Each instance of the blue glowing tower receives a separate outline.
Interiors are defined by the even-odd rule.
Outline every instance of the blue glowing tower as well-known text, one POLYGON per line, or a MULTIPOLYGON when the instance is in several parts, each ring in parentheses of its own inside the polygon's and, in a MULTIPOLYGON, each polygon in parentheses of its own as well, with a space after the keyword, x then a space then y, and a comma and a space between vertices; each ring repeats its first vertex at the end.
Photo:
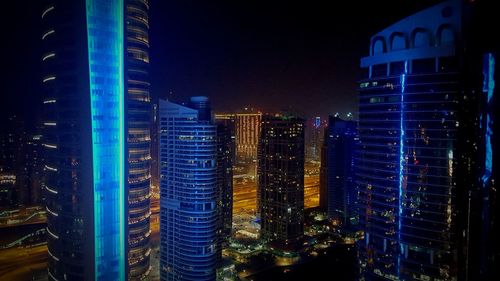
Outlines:
POLYGON ((219 195, 217 181, 218 172, 217 167, 218 154, 217 149, 217 127, 212 121, 207 97, 193 97, 187 106, 180 105, 169 101, 161 100, 159 104, 160 186, 161 197, 160 202, 160 234, 161 238, 160 253, 160 273, 162 281, 179 281, 190 280, 194 281, 215 280, 219 239, 218 232, 220 228, 220 214, 218 208, 219 195))
POLYGON ((477 35, 475 31, 492 27, 484 20, 493 8, 488 6, 486 1, 455 1, 451 0, 423 10, 392 25, 371 37, 370 55, 361 59, 361 66, 366 72, 366 78, 359 83, 359 144, 356 159, 356 178, 359 197, 359 225, 365 236, 358 243, 359 270, 360 280, 493 280, 498 251, 498 223, 493 211, 498 205, 494 178, 496 174, 493 163, 498 154, 495 149, 494 124, 495 54, 491 52, 491 39, 477 35))
POLYGON ((456 280, 458 273, 458 250, 460 243, 457 233, 462 226, 459 220, 460 192, 457 188, 458 132, 461 128, 458 115, 460 95, 459 56, 458 45, 461 27, 461 7, 457 1, 447 1, 404 19, 371 37, 370 56, 361 59, 361 65, 367 72, 367 77, 360 82, 359 134, 360 140, 356 164, 357 184, 359 191, 359 221, 365 237, 358 243, 361 280, 456 280))
MULTIPOLYGON (((138 119, 137 106, 130 110, 130 104, 138 105, 134 98, 140 95, 141 100, 149 102, 149 93, 143 82, 139 90, 131 81, 140 84, 133 70, 143 73, 144 66, 127 57, 148 59, 144 52, 135 51, 139 40, 147 40, 147 33, 140 32, 138 20, 147 22, 147 13, 148 1, 120 0, 77 0, 73 1, 45 0, 41 14, 42 70, 44 117, 45 176, 44 187, 46 200, 48 244, 48 280, 124 280, 129 278, 128 249, 145 254, 148 258, 141 273, 149 271, 149 240, 141 244, 139 251, 135 245, 129 245, 128 231, 132 228, 136 235, 149 236, 149 220, 139 228, 133 223, 139 213, 149 219, 149 202, 142 199, 139 212, 137 205, 129 205, 129 171, 137 171, 137 163, 141 164, 145 175, 149 176, 149 161, 140 161, 129 151, 128 142, 132 140, 135 144, 134 151, 138 151, 137 143, 141 144, 144 152, 139 160, 149 159, 149 143, 140 142, 149 139, 149 130, 143 134, 133 121, 138 119), (125 32, 130 29, 137 32, 125 32)), ((149 198, 149 180, 142 187, 145 191, 144 198, 149 198)), ((146 104, 143 116, 149 117, 149 108, 146 104)), ((142 126, 148 128, 147 119, 142 126)))

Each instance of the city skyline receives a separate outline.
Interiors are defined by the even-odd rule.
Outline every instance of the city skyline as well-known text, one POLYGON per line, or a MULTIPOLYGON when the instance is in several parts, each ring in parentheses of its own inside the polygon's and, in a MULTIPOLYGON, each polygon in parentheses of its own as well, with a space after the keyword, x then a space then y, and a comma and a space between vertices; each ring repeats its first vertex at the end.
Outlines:
MULTIPOLYGON (((221 1, 219 5, 189 1, 176 2, 164 1, 151 1, 150 25, 151 29, 151 79, 155 81, 151 86, 152 101, 157 102, 158 98, 167 98, 182 101, 191 96, 202 95, 208 96, 212 101, 214 111, 232 112, 245 107, 254 107, 262 111, 276 111, 294 109, 303 117, 320 116, 325 119, 328 114, 357 112, 356 81, 362 76, 358 66, 358 58, 368 53, 366 46, 370 35, 395 20, 439 1, 435 0, 416 1, 408 0, 403 1, 392 0, 382 3, 361 2, 345 3, 336 8, 327 4, 306 5, 257 2, 237 4, 229 1, 221 1), (286 106, 281 103, 283 97, 288 99, 286 106), (303 104, 302 96, 309 96, 308 100, 303 104), (230 98, 236 94, 241 98, 237 100, 230 98), (357 9, 362 4, 365 9, 357 9), (370 13, 372 9, 379 13, 370 13)), ((11 54, 6 61, 15 70, 1 77, 6 92, 13 93, 0 106, 1 116, 15 114, 32 123, 41 108, 40 85, 22 83, 24 79, 37 80, 40 74, 40 29, 32 27, 40 25, 40 1, 28 0, 30 4, 26 5, 18 1, 6 1, 6 9, 20 16, 16 29, 6 30, 8 38, 13 38, 10 44, 0 46, 2 53, 11 54), (29 106, 23 106, 19 100, 26 102, 29 106), (22 65, 30 65, 29 69, 22 65)), ((2 23, 8 24, 8 18, 2 18, 2 23)))
POLYGON ((423 0, 351 1, 344 3, 301 3, 257 1, 70 0, 27 0, 5 2, 17 25, 3 17, 5 43, 1 45, 6 64, 0 106, 0 279, 7 281, 137 281, 262 281, 325 280, 348 281, 443 281, 496 280, 500 274, 498 178, 500 171, 499 73, 500 41, 496 40, 500 17, 491 0, 423 0))

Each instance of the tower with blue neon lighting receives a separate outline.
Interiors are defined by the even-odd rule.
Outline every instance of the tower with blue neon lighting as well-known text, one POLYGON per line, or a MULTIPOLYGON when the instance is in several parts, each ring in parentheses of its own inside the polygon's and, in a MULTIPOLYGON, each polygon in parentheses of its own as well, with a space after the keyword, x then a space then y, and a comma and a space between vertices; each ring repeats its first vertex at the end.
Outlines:
POLYGON ((479 37, 472 31, 484 28, 484 14, 476 11, 487 6, 484 1, 456 1, 450 0, 434 6, 403 19, 372 36, 369 56, 361 58, 361 66, 367 76, 359 82, 359 143, 356 155, 356 182, 358 190, 358 209, 360 229, 365 236, 357 242, 360 280, 490 280, 493 276, 495 257, 498 257, 498 243, 491 233, 498 233, 498 223, 492 216, 496 201, 496 190, 490 176, 495 173, 489 160, 495 159, 493 135, 492 110, 494 100, 490 98, 494 55, 489 52, 488 39, 479 37))
POLYGON ((160 183, 160 276, 162 281, 215 280, 216 276, 216 265, 220 251, 218 251, 220 223, 220 215, 218 204, 220 198, 217 182, 218 173, 217 164, 218 157, 217 148, 217 127, 212 120, 209 103, 207 97, 192 97, 188 105, 183 105, 160 99, 159 105, 160 183))
POLYGON ((45 0, 41 14, 42 71, 44 122, 45 180, 43 186, 46 199, 48 246, 48 280, 113 280, 140 279, 146 277, 149 271, 149 84, 147 78, 147 39, 147 18, 148 0, 95 0, 77 1, 45 0), (140 243, 132 243, 136 237, 140 243))
POLYGON ((461 192, 457 187, 457 165, 459 161, 458 132, 461 128, 458 103, 461 99, 459 64, 460 51, 461 7, 457 1, 447 1, 399 21, 373 36, 370 45, 370 55, 361 59, 361 67, 368 73, 359 86, 359 143, 356 163, 357 185, 359 193, 359 223, 365 237, 358 242, 360 280, 457 280, 459 263, 458 259, 460 243, 458 232, 463 226, 458 218, 461 192))

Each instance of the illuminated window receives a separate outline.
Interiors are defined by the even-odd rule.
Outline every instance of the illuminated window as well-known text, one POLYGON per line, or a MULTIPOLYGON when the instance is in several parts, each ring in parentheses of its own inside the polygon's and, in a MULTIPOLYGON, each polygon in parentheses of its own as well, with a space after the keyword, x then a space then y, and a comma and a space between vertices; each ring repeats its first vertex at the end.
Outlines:
POLYGON ((56 145, 48 144, 43 144, 43 146, 49 148, 55 149, 58 147, 56 145))
POLYGON ((50 30, 48 31, 42 35, 42 40, 45 40, 46 37, 50 35, 55 33, 55 30, 50 30))
POLYGON ((49 81, 55 80, 57 78, 54 76, 49 76, 45 78, 44 78, 42 82, 45 83, 49 81))
POLYGON ((41 18, 43 19, 47 14, 48 13, 53 10, 54 10, 54 6, 51 6, 49 7, 43 11, 41 18))
POLYGON ((43 55, 42 61, 44 61, 50 58, 51 58, 55 57, 55 53, 53 52, 51 53, 49 53, 44 56, 43 55))

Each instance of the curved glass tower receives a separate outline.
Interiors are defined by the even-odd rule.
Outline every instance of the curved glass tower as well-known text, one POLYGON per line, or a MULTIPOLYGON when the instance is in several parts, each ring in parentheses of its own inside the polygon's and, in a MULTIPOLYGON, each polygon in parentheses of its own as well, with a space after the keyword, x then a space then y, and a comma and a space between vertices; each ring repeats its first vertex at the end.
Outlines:
POLYGON ((151 114, 149 68, 149 19, 148 15, 149 5, 149 0, 126 0, 126 8, 127 78, 127 89, 128 97, 127 104, 128 156, 128 182, 129 186, 128 193, 128 237, 129 247, 128 251, 129 279, 134 280, 141 280, 148 276, 151 269, 150 262, 150 214, 151 155, 150 150, 150 127, 151 114))
POLYGON ((48 244, 48 280, 126 280, 126 197, 125 126, 124 37, 124 4, 122 0, 45 1, 41 14, 42 30, 42 80, 45 111, 44 124, 46 137, 43 144, 45 148, 45 180, 44 185, 46 201, 48 244))
POLYGON ((150 190, 150 125, 148 9, 148 0, 82 0, 76 1, 46 0, 41 13, 42 25, 42 54, 45 137, 43 145, 46 149, 45 180, 44 188, 47 200, 48 223, 49 275, 50 280, 144 280, 150 272, 150 190))
POLYGON ((360 82, 359 132, 360 142, 356 164, 359 193, 359 217, 364 236, 358 243, 361 280, 457 280, 461 222, 459 218, 462 192, 466 188, 460 184, 457 175, 458 167, 465 158, 459 142, 459 131, 464 129, 459 117, 461 98, 459 64, 460 49, 458 44, 461 27, 461 8, 457 1, 447 1, 404 19, 371 37, 370 56, 361 59, 361 65, 367 72, 367 77, 360 82))
POLYGON ((189 107, 162 100, 159 104, 160 132, 160 190, 161 194, 160 205, 161 232, 160 261, 160 274, 163 281, 191 280, 195 281, 210 280, 215 280, 216 274, 217 250, 218 238, 217 234, 220 227, 217 205, 219 197, 217 182, 217 137, 216 126, 212 122, 207 105, 207 97, 193 97, 189 107))

